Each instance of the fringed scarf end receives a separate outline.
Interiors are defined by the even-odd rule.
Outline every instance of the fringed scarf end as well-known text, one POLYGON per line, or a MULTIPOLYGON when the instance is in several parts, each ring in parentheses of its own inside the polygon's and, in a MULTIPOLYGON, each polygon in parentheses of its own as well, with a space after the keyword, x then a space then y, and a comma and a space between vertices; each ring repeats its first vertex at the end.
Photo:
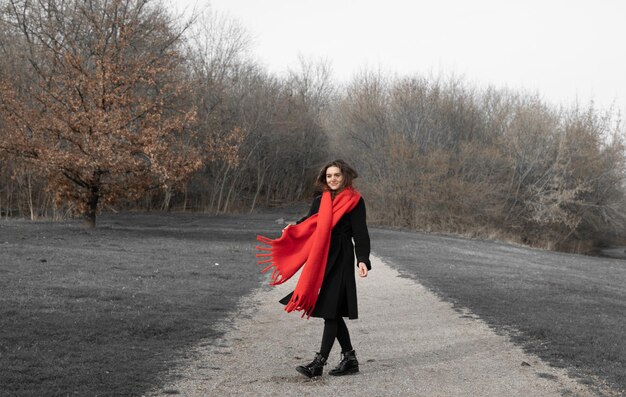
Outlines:
POLYGON ((269 238, 264 236, 258 235, 257 238, 257 240, 261 242, 266 244, 271 245, 272 241, 273 240, 269 238))
POLYGON ((285 310, 289 313, 293 311, 302 311, 301 319, 306 315, 307 319, 309 319, 314 309, 315 302, 307 301, 303 301, 301 296, 294 293, 290 301, 286 304, 285 310))

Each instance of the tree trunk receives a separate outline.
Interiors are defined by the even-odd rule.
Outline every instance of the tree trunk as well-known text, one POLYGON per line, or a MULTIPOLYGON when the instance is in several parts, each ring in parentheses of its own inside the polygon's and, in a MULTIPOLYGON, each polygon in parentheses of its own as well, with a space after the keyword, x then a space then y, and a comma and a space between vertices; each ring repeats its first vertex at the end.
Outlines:
POLYGON ((253 200, 250 210, 251 214, 254 210, 257 200, 257 199, 262 188, 266 170, 267 169, 263 168, 263 172, 261 174, 261 169, 259 166, 257 169, 257 187, 253 200))
POLYGON ((164 193, 165 193, 161 207, 161 211, 167 211, 169 212, 171 205, 172 192, 172 188, 168 186, 165 190, 164 193))
POLYGON ((225 173, 227 169, 227 165, 223 164, 219 172, 219 173, 216 174, 213 182, 213 186, 211 190, 211 198, 210 203, 206 210, 206 212, 214 212, 215 206, 215 202, 217 198, 219 191, 216 187, 220 185, 220 176, 221 176, 225 173))
POLYGON ((223 194, 224 190, 224 186, 226 182, 227 176, 230 169, 230 166, 228 166, 223 174, 223 179, 222 179, 218 195, 218 200, 217 205, 215 210, 215 214, 219 214, 222 203, 223 194))
POLYGON ((98 186, 92 186, 90 189, 90 196, 87 205, 87 209, 84 216, 84 226, 88 228, 96 228, 96 215, 99 198, 99 190, 98 186))

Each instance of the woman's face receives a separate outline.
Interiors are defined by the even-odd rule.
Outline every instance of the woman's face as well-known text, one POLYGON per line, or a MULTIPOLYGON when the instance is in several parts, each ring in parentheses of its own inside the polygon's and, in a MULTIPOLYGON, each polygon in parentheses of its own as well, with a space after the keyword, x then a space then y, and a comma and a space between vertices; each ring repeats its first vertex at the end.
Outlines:
POLYGON ((326 182, 329 188, 333 191, 343 188, 344 179, 343 175, 341 171, 338 167, 332 166, 327 168, 326 173, 326 182))

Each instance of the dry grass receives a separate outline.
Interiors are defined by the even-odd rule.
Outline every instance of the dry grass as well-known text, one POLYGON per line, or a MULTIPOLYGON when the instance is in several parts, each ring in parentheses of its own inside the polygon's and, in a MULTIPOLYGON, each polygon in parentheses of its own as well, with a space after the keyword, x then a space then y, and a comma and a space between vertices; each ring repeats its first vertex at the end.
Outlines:
POLYGON ((78 222, 53 223, 9 220, 0 223, 0 394, 18 396, 69 395, 138 395, 162 381, 162 373, 179 357, 185 354, 186 347, 201 340, 210 341, 218 336, 215 326, 236 303, 238 298, 257 286, 261 278, 253 253, 255 235, 261 228, 273 226, 274 215, 243 218, 213 217, 198 215, 127 215, 104 216, 98 230, 88 231, 81 229, 78 222))

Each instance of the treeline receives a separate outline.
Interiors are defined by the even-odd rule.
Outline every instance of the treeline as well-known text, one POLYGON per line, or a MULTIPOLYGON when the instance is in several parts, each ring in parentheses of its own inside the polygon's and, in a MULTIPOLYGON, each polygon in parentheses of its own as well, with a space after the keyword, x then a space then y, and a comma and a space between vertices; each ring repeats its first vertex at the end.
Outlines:
POLYGON ((496 89, 476 89, 456 79, 412 77, 388 78, 379 73, 362 73, 344 87, 333 82, 328 64, 302 61, 299 69, 284 76, 272 75, 248 55, 250 40, 244 29, 234 21, 209 12, 187 20, 178 18, 149 0, 54 0, 36 4, 23 0, 0 0, 2 10, 0 27, 0 215, 60 218, 80 214, 94 221, 97 209, 183 210, 219 213, 247 211, 309 199, 313 175, 329 158, 340 157, 354 164, 362 176, 356 182, 366 197, 371 221, 421 230, 504 238, 550 248, 582 252, 625 231, 623 129, 615 115, 592 108, 555 107, 531 95, 496 89))
POLYGON ((4 216, 57 217, 80 214, 94 226, 97 209, 133 208, 166 210, 171 208, 218 213, 296 201, 302 197, 314 168, 327 157, 327 140, 319 116, 331 89, 327 67, 303 62, 301 69, 285 77, 272 76, 246 55, 250 41, 245 31, 234 20, 209 12, 183 19, 168 12, 163 4, 148 0, 54 0, 46 2, 2 0, 0 75, 0 211, 4 216))
POLYGON ((335 147, 344 148, 365 177, 363 185, 375 217, 382 223, 414 229, 502 238, 553 249, 585 252, 617 235, 623 235, 625 224, 623 127, 612 113, 605 114, 592 107, 556 108, 533 96, 495 89, 476 90, 453 78, 446 80, 415 78, 386 79, 378 74, 366 74, 354 80, 334 109, 329 130, 334 131, 335 147))

